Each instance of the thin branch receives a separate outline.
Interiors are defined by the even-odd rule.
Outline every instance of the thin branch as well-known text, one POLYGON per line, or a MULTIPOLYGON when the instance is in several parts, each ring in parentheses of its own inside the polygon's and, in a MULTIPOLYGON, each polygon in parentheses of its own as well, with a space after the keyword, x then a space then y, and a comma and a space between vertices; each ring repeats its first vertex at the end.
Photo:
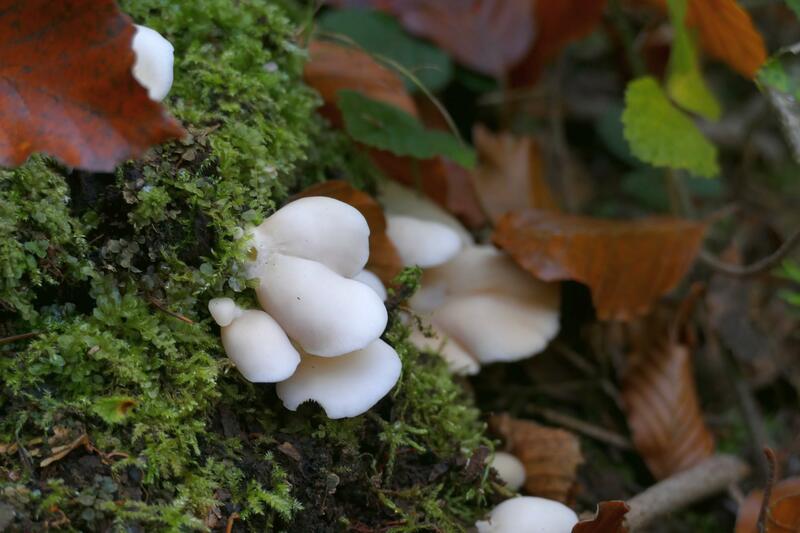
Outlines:
POLYGON ((593 425, 578 419, 550 409, 538 407, 530 407, 533 413, 542 417, 553 423, 574 431, 596 440, 623 450, 632 450, 633 446, 629 440, 623 436, 599 426, 593 425))
POLYGON ((626 517, 631 531, 636 531, 659 517, 687 506, 724 490, 729 486, 739 481, 749 473, 749 466, 737 457, 730 455, 718 454, 690 469, 674 475, 650 487, 627 502, 631 509, 626 517))
POLYGON ((769 466, 769 474, 763 496, 761 506, 758 517, 757 526, 758 533, 766 533, 766 522, 768 514, 772 490, 776 480, 777 474, 777 459, 773 450, 766 446, 763 451, 769 466))
POLYGON ((743 266, 734 265, 721 261, 705 250, 701 250, 699 254, 699 259, 714 270, 721 274, 736 277, 749 277, 757 275, 770 270, 778 265, 792 250, 796 245, 800 244, 800 229, 793 234, 774 252, 768 256, 757 261, 751 265, 743 266))
POLYGON ((168 309, 161 303, 153 297, 148 297, 148 300, 150 303, 161 311, 179 320, 190 325, 194 325, 195 322, 181 314, 172 311, 168 309))
POLYGON ((0 345, 7 344, 35 337, 41 334, 40 332, 30 332, 22 334, 15 335, 3 338, 0 338, 0 345))

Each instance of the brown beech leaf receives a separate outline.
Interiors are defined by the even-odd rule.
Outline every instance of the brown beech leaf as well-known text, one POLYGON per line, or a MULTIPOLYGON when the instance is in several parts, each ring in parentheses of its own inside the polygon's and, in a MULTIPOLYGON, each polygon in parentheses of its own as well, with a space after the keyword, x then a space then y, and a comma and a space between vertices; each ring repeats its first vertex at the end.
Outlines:
POLYGON ((569 44, 590 34, 601 21, 607 0, 539 0, 534 3, 537 32, 533 45, 525 56, 511 71, 511 80, 515 86, 530 85, 537 81, 544 67, 552 60, 569 44))
POLYGON ((332 0, 327 3, 345 7, 371 7, 392 13, 409 32, 431 40, 443 49, 451 53, 456 60, 469 67, 486 74, 499 77, 520 60, 531 45, 535 32, 535 27, 532 2, 528 0, 332 0))
POLYGON ((44 152, 56 157, 68 165, 92 171, 110 172, 121 162, 139 155, 152 146, 183 135, 183 130, 177 121, 167 115, 163 107, 149 98, 147 90, 136 81, 131 72, 135 57, 131 45, 135 29, 129 18, 120 12, 113 0, 78 0, 53 2, 48 0, 0 0, 0 129, 0 166, 19 166, 34 152, 44 152))
POLYGON ((623 380, 622 399, 634 445, 656 479, 662 479, 700 463, 714 454, 714 438, 703 419, 693 375, 689 351, 686 346, 665 340, 652 342, 648 350, 631 354, 632 366, 623 380))
POLYGON ((597 509, 596 516, 591 519, 581 521, 573 527, 572 533, 627 533, 628 529, 625 525, 625 516, 630 508, 624 501, 606 501, 598 504, 597 509))
POLYGON ((386 221, 383 210, 379 203, 368 194, 353 187, 344 180, 331 180, 314 185, 301 192, 297 197, 324 196, 336 199, 346 203, 357 209, 366 219, 370 229, 370 236, 369 240, 370 252, 367 268, 377 275, 385 284, 389 284, 402 268, 402 262, 395 247, 386 234, 386 221))
POLYGON ((340 44, 324 41, 312 41, 309 46, 310 59, 306 64, 304 70, 304 80, 321 94, 324 102, 320 112, 338 127, 342 126, 341 115, 336 105, 339 91, 347 89, 359 92, 370 98, 395 106, 416 117, 417 113, 413 100, 407 93, 402 79, 393 71, 379 64, 369 55, 359 49, 340 44))
POLYGON ((563 214, 531 209, 508 214, 499 221, 493 237, 494 242, 509 253, 517 263, 537 277, 546 281, 573 280, 589 285, 598 316, 602 319, 629 320, 635 316, 647 313, 658 298, 670 291, 678 284, 692 264, 698 252, 705 230, 705 224, 676 218, 652 218, 633 221, 618 221, 563 214))
POLYGON ((473 139, 480 158, 479 166, 472 176, 480 201, 492 221, 497 222, 505 213, 526 208, 533 208, 558 211, 559 207, 545 179, 541 150, 535 139, 528 137, 516 137, 508 132, 495 134, 479 124, 473 130, 473 139))
MULTIPOLYGON (((769 513, 767 517, 766 528, 767 533, 795 533, 800 530, 800 477, 792 477, 779 482, 772 488, 769 505, 769 513)), ((763 490, 758 489, 751 492, 739 508, 735 529, 735 533, 752 533, 756 531, 757 522, 763 498, 763 490)))
POLYGON ((563 502, 568 501, 574 485, 577 467, 583 463, 579 440, 575 435, 565 430, 543 426, 532 421, 515 419, 507 414, 493 415, 489 422, 492 431, 504 438, 508 450, 524 464, 526 473, 524 488, 527 493, 563 502))

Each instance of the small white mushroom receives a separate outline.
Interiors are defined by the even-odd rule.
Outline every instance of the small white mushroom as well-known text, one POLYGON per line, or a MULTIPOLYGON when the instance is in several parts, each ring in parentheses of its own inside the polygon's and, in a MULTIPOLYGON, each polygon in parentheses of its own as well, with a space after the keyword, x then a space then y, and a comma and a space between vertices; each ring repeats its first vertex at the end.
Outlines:
POLYGON ((174 48, 170 42, 153 29, 136 24, 136 31, 132 43, 132 47, 136 57, 132 72, 135 79, 148 90, 148 94, 151 100, 162 101, 170 91, 173 81, 174 48))
POLYGON ((517 491, 521 488, 525 481, 526 477, 525 467, 521 461, 515 456, 505 452, 497 451, 489 465, 496 470, 499 478, 503 481, 510 490, 517 491))
POLYGON ((570 533, 574 525, 578 523, 578 518, 574 511, 559 502, 537 497, 516 497, 505 501, 494 508, 486 521, 477 521, 476 526, 479 533, 570 533))
POLYGON ((276 386, 276 392, 286 408, 293 411, 301 404, 307 401, 314 401, 320 404, 329 418, 335 419, 358 416, 371 408, 393 388, 399 378, 401 371, 401 362, 395 350, 383 341, 378 339, 365 348, 339 357, 327 358, 303 355, 302 360, 294 375, 276 386))
POLYGON ((387 297, 387 291, 381 280, 377 275, 367 269, 361 271, 351 278, 362 283, 372 288, 381 299, 383 301, 385 301, 387 297))
POLYGON ((413 217, 400 215, 387 215, 387 224, 386 233, 395 246, 402 261, 405 266, 419 266, 423 268, 438 266, 452 259, 460 251, 462 243, 458 234, 448 227, 440 223, 428 221, 413 217))
POLYGON ((214 319, 221 327, 221 334, 223 346, 229 358, 233 361, 237 368, 248 381, 259 383, 266 382, 278 382, 286 379, 292 375, 300 362, 300 356, 280 326, 266 313, 260 310, 242 310, 230 298, 217 298, 209 301, 209 309, 214 319))
POLYGON ((316 356, 331 357, 340 356, 366 347, 381 335, 386 326, 388 318, 385 306, 373 289, 358 281, 343 277, 321 263, 298 257, 272 253, 259 273, 260 283, 256 290, 259 302, 263 309, 276 319, 290 337, 298 343, 304 351, 316 356))
POLYGON ((429 326, 433 337, 426 336, 414 323, 408 340, 421 350, 438 353, 446 362, 450 371, 456 375, 474 375, 478 373, 480 369, 478 362, 462 347, 454 340, 447 337, 433 325, 429 326))
POLYGON ((248 267, 251 278, 257 276, 261 266, 267 262, 272 254, 276 253, 313 260, 323 264, 341 276, 352 277, 363 269, 369 257, 369 240, 370 230, 366 220, 358 210, 343 202, 327 197, 305 197, 292 202, 281 208, 250 232, 255 255, 248 267))

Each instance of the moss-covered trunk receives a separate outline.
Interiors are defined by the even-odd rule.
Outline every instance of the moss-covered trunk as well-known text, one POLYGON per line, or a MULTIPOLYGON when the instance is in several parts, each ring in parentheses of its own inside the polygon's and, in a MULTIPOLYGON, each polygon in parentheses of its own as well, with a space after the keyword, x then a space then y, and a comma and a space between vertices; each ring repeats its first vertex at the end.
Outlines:
POLYGON ((404 341, 405 329, 394 319, 384 338, 395 346, 405 366, 397 389, 366 416, 330 422, 318 407, 308 404, 295 413, 284 410, 270 385, 252 385, 241 378, 225 357, 206 307, 208 299, 226 294, 246 302, 250 295, 236 265, 245 254, 234 238, 241 227, 256 223, 306 184, 342 176, 365 188, 376 176, 339 134, 330 130, 315 116, 316 96, 299 79, 305 54, 296 39, 297 25, 280 6, 262 0, 125 0, 120 4, 138 22, 157 29, 176 46, 175 84, 167 103, 188 128, 192 138, 154 150, 146 160, 124 165, 114 176, 71 172, 40 156, 17 170, 0 172, 0 389, 0 530, 151 531, 222 529, 233 519, 236 530, 341 531, 462 529, 487 507, 483 426, 461 387, 453 383, 441 361, 423 356, 404 341))

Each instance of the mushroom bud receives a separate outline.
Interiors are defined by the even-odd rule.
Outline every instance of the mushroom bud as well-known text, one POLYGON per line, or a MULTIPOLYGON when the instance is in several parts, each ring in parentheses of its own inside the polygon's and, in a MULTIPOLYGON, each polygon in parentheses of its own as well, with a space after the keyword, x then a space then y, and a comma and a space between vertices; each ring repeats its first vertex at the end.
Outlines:
POLYGON ((372 288, 382 301, 385 301, 387 297, 387 290, 380 278, 371 271, 364 269, 351 278, 372 288))
POLYGON ((301 404, 307 401, 314 401, 320 404, 329 418, 334 419, 357 416, 367 411, 389 392, 398 380, 401 372, 401 362, 395 350, 383 341, 378 339, 365 348, 342 356, 330 358, 303 355, 302 360, 294 375, 276 386, 276 391, 287 409, 294 411, 301 404))
POLYGON ((558 502, 538 497, 515 497, 501 503, 491 511, 488 520, 476 522, 476 527, 479 533, 570 533, 579 519, 573 510, 558 502))
POLYGON ((445 263, 457 254, 461 247, 462 243, 458 234, 445 225, 412 217, 399 215, 387 215, 387 235, 395 246, 405 266, 419 266, 423 268, 433 267, 445 263))
POLYGON ((495 469, 499 478, 505 483, 507 487, 513 491, 518 491, 524 484, 526 477, 526 473, 524 465, 518 458, 507 452, 497 451, 490 463, 490 466, 495 469))
POLYGON ((265 312, 258 310, 245 310, 240 308, 229 298, 216 298, 209 301, 209 310, 213 318, 221 327, 221 334, 223 346, 228 356, 247 380, 256 383, 266 382, 270 383, 284 380, 292 375, 300 362, 300 356, 280 326, 265 312))
POLYGON ((173 81, 174 48, 170 42, 153 29, 136 24, 136 30, 132 44, 132 48, 135 54, 135 61, 132 71, 134 78, 147 89, 150 99, 156 101, 162 101, 170 91, 173 81))

